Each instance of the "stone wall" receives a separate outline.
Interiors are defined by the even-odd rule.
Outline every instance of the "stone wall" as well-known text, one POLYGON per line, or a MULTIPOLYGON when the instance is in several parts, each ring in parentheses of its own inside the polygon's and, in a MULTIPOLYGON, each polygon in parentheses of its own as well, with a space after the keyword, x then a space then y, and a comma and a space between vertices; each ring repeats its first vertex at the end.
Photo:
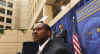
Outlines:
POLYGON ((32 38, 32 31, 30 30, 23 31, 19 30, 5 30, 3 34, 0 34, 0 54, 16 54, 17 52, 21 52, 22 50, 23 41, 24 42, 29 41, 33 41, 32 38))

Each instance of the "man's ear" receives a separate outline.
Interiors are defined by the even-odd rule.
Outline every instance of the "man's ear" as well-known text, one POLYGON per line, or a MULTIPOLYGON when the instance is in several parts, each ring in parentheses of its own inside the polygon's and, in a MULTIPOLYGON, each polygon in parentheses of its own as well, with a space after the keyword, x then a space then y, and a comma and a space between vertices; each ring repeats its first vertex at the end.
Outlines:
POLYGON ((52 36, 51 35, 51 32, 49 30, 48 32, 48 37, 52 36))

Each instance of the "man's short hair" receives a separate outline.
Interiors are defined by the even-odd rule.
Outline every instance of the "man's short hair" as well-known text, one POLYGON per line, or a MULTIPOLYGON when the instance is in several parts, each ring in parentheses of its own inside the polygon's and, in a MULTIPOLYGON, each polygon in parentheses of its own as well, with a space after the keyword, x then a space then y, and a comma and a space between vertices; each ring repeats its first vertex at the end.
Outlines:
POLYGON ((63 26, 63 24, 58 24, 61 25, 63 26))
POLYGON ((51 28, 48 24, 41 22, 37 22, 40 23, 41 23, 45 26, 46 30, 50 31, 51 33, 51 28))
POLYGON ((51 27, 47 24, 45 24, 46 29, 50 31, 51 31, 51 27))

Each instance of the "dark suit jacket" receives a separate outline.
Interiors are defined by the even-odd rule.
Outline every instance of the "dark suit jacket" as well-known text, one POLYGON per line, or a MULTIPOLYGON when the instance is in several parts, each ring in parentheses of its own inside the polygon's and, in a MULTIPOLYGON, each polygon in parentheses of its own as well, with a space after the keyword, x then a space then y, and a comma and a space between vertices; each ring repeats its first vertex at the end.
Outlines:
POLYGON ((43 50, 40 54, 73 54, 73 51, 71 47, 69 46, 71 45, 66 45, 66 46, 65 48, 63 39, 59 38, 52 40, 49 41, 43 50))
POLYGON ((23 45, 22 54, 37 54, 35 53, 39 50, 38 49, 39 44, 35 42, 24 42, 23 45))
POLYGON ((67 43, 67 30, 64 29, 59 33, 60 37, 60 38, 64 38, 64 42, 67 43))

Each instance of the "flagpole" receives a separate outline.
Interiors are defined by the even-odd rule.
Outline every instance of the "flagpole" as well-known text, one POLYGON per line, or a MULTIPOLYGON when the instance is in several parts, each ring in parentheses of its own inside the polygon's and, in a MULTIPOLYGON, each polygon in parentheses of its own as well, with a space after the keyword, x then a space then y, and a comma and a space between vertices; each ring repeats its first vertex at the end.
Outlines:
POLYGON ((77 19, 76 21, 75 16, 71 17, 73 18, 73 38, 72 36, 73 41, 74 51, 75 54, 83 54, 81 52, 80 43, 78 38, 78 34, 76 33, 78 33, 77 28, 77 19))

